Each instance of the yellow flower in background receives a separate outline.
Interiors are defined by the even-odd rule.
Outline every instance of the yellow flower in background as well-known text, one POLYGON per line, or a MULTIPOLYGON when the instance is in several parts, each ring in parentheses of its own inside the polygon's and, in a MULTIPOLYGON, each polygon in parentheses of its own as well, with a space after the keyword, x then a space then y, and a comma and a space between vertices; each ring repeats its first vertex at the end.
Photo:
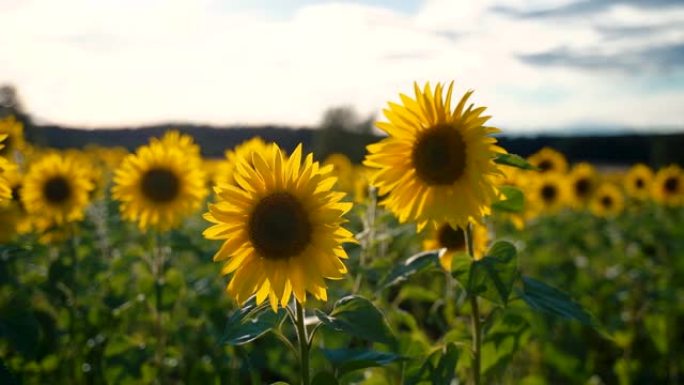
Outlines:
MULTIPOLYGON (((8 182, 5 178, 4 174, 11 168, 10 164, 4 157, 0 156, 0 203, 7 200, 11 199, 11 190, 8 182)), ((0 134, 0 151, 2 151, 4 147, 4 142, 7 138, 7 134, 0 134)))
POLYGON ((673 165, 660 169, 656 174, 651 187, 651 195, 655 201, 668 206, 675 206, 684 204, 684 174, 681 168, 675 165, 673 165))
POLYGON ((550 172, 563 173, 567 172, 567 161, 563 154, 549 147, 545 147, 528 158, 528 162, 541 170, 539 171, 543 173, 550 172))
POLYGON ((159 140, 163 145, 168 146, 177 147, 187 156, 197 157, 201 157, 201 149, 199 145, 195 143, 193 137, 187 134, 183 134, 176 130, 171 130, 165 132, 161 139, 151 138, 152 142, 159 140))
MULTIPOLYGON (((443 223, 435 229, 431 229, 429 236, 423 243, 423 250, 434 250, 443 248, 447 251, 440 256, 440 263, 445 270, 451 271, 453 256, 459 253, 467 253, 465 232, 461 227, 455 228, 451 227, 448 223, 443 223)), ((488 230, 485 225, 477 224, 473 224, 473 239, 474 259, 477 260, 481 259, 485 256, 489 239, 488 230)))
POLYGON ((342 216, 351 209, 352 204, 340 201, 346 194, 330 190, 336 182, 330 167, 321 168, 309 153, 302 163, 302 149, 299 145, 290 157, 285 156, 277 145, 271 144, 266 152, 252 152, 251 161, 247 158, 239 159, 234 173, 237 186, 227 183, 216 186, 217 202, 209 205, 209 212, 203 217, 213 224, 202 234, 208 239, 225 241, 214 257, 216 262, 224 262, 223 274, 233 274, 226 290, 241 304, 256 292, 256 302, 260 305, 267 297, 274 312, 279 305, 285 307, 293 294, 299 302, 304 303, 309 293, 319 300, 327 300, 325 279, 342 279, 347 271, 341 259, 348 258, 341 243, 355 242, 352 233, 340 226, 345 222, 342 216))
POLYGON ((0 119, 0 135, 6 135, 4 142, 4 148, 0 149, 0 156, 3 156, 11 160, 14 154, 14 153, 22 148, 24 144, 23 129, 23 124, 11 115, 0 119))
POLYGON ((540 213, 552 213, 556 212, 564 206, 568 201, 569 192, 566 179, 563 174, 547 172, 535 175, 529 182, 529 186, 525 189, 525 194, 532 215, 537 215, 540 213))
POLYGON ((38 219, 46 225, 51 224, 59 225, 83 219, 84 211, 89 202, 88 196, 93 187, 83 166, 70 157, 63 156, 56 154, 48 154, 31 165, 25 178, 21 192, 21 201, 28 214, 38 219))
POLYGON ((569 180, 569 188, 571 203, 575 208, 581 208, 587 205, 598 185, 598 176, 595 169, 591 164, 582 162, 573 167, 568 176, 569 180))
POLYGON ((353 192, 354 202, 360 204, 367 201, 369 197, 370 181, 370 177, 372 170, 364 166, 356 166, 353 170, 353 192))
POLYGON ((605 183, 599 186, 591 202, 590 207, 591 210, 594 215, 602 217, 612 217, 622 212, 624 208, 624 198, 620 189, 615 185, 611 183, 605 183))
POLYGON ((653 178, 653 171, 647 166, 643 164, 638 164, 630 168, 623 181, 627 194, 632 197, 638 199, 643 200, 647 199, 650 195, 653 178))
POLYGON ((225 151, 225 160, 217 171, 216 178, 216 185, 227 183, 231 184, 235 184, 234 176, 236 164, 239 159, 245 159, 250 163, 252 158, 252 153, 260 153, 262 154, 267 150, 268 146, 260 137, 254 137, 243 142, 235 147, 234 149, 225 151))
POLYGON ((339 153, 332 153, 321 163, 326 166, 333 166, 334 175, 337 177, 337 185, 342 191, 351 192, 354 190, 354 166, 353 164, 346 155, 339 153))
POLYGON ((486 108, 465 105, 473 91, 466 92, 453 111, 451 107, 453 84, 451 82, 444 98, 442 84, 437 84, 434 92, 427 83, 422 91, 415 83, 415 99, 400 94, 402 105, 389 102, 389 108, 383 111, 389 122, 376 122, 377 127, 386 132, 389 137, 367 147, 369 153, 363 164, 375 169, 371 181, 378 189, 379 195, 389 194, 381 203, 399 217, 400 222, 417 221, 419 231, 430 222, 435 227, 445 221, 453 227, 463 226, 472 221, 479 222, 491 212, 491 203, 497 199, 499 194, 495 179, 501 172, 493 160, 497 153, 506 151, 495 145, 496 139, 490 136, 500 130, 484 125, 490 117, 482 115, 486 108))
POLYGON ((11 190, 11 202, 7 205, 9 214, 13 217, 13 231, 18 234, 23 234, 31 232, 34 226, 32 219, 27 213, 21 198, 25 176, 15 169, 6 173, 5 177, 11 190))
POLYGON ((207 192, 203 172, 200 166, 200 159, 184 152, 187 148, 181 142, 175 143, 168 141, 152 140, 148 145, 140 147, 135 154, 128 155, 115 173, 112 193, 114 198, 120 201, 120 210, 123 218, 137 223, 141 231, 151 227, 163 231, 168 230, 178 225, 182 219, 199 209, 207 192))

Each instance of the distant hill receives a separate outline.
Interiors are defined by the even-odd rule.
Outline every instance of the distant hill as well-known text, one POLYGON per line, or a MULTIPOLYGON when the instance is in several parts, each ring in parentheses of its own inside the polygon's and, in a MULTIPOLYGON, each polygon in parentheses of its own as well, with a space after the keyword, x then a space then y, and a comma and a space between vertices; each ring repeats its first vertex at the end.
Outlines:
MULTIPOLYGON (((320 160, 332 152, 341 152, 347 154, 355 163, 361 161, 365 153, 365 146, 381 138, 372 134, 347 132, 338 130, 322 130, 306 127, 263 126, 259 127, 219 127, 202 125, 170 124, 130 128, 93 130, 87 130, 49 125, 36 125, 26 124, 26 135, 28 140, 38 145, 60 148, 79 148, 89 144, 96 144, 104 146, 122 146, 132 150, 148 141, 150 137, 159 136, 169 129, 177 129, 193 136, 202 148, 203 154, 208 157, 221 157, 224 151, 256 135, 267 141, 274 141, 290 152, 298 143, 302 143, 306 150, 313 151, 320 160)), ((544 146, 551 146, 561 151, 572 161, 589 161, 600 164, 630 164, 641 162, 657 166, 672 163, 684 164, 684 133, 677 134, 630 135, 574 136, 563 135, 559 136, 515 137, 500 136, 500 144, 509 151, 524 156, 530 155, 544 146)))

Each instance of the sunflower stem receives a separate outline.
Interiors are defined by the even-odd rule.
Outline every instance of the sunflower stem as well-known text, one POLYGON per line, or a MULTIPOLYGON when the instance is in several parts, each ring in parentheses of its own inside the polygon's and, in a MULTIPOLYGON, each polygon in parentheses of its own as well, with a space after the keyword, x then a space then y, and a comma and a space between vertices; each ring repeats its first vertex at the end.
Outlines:
MULTIPOLYGON (((470 293, 469 297, 471 308, 472 334, 473 344, 472 348, 473 358, 473 385, 480 385, 481 359, 481 351, 482 335, 480 317, 479 305, 477 296, 470 293)), ((472 224, 469 223, 466 227, 465 231, 468 253, 474 260, 474 248, 473 239, 472 224)))
POLYGON ((163 327, 163 319, 162 315, 163 307, 163 292, 165 263, 162 242, 160 233, 155 232, 154 240, 155 240, 153 261, 152 262, 155 286, 155 323, 157 338, 155 361, 158 371, 158 383, 165 384, 164 364, 163 360, 165 347, 165 337, 163 327))
POLYGON ((304 321, 304 306, 297 300, 295 301, 296 317, 296 327, 300 350, 299 352, 301 376, 302 382, 301 380, 302 385, 310 385, 309 348, 307 330, 304 321))

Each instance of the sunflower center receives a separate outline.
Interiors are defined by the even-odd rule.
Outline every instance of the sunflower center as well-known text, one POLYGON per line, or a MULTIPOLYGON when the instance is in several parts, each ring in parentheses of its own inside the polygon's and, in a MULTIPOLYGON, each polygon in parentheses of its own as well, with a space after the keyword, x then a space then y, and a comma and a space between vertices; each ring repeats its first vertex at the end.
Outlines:
POLYGON ((547 160, 544 160, 540 162, 537 167, 539 168, 541 172, 545 172, 553 169, 553 164, 551 161, 547 160))
POLYGON ((555 200, 557 196, 558 192, 555 186, 551 185, 544 185, 541 190, 541 196, 544 201, 548 203, 555 201, 555 200))
POLYGON ((50 179, 44 184, 43 189, 43 193, 45 198, 49 203, 57 205, 61 204, 68 200, 71 194, 71 187, 68 181, 64 177, 58 176, 50 179))
POLYGON ((312 227, 306 211, 299 201, 289 193, 280 192, 272 194, 262 199, 256 206, 249 219, 249 233, 251 241, 257 251, 266 259, 279 260, 290 258, 300 254, 309 244, 311 239, 312 227))
POLYGON ((674 193, 678 190, 679 186, 679 182, 678 178, 674 177, 670 177, 668 178, 667 178, 664 184, 664 189, 669 193, 674 193))
POLYGON ((180 191, 180 181, 176 174, 170 170, 163 168, 152 168, 143 175, 141 184, 142 192, 146 197, 152 201, 160 203, 166 203, 174 200, 178 195, 180 191))
POLYGON ((635 183, 636 187, 640 189, 644 187, 645 184, 643 179, 639 178, 635 180, 635 183))
POLYGON ((4 140, 0 142, 0 146, 2 146, 2 148, 0 148, 0 156, 5 156, 9 154, 11 145, 11 136, 7 136, 4 140))
POLYGON ((466 145, 462 136, 458 131, 447 125, 440 125, 425 131, 415 144, 412 155, 413 164, 416 170, 417 175, 425 182, 430 185, 450 185, 461 177, 464 173, 466 169, 466 145))
POLYGON ((454 230, 449 224, 445 224, 439 229, 438 234, 438 240, 441 247, 444 247, 450 250, 464 250, 466 246, 465 234, 463 230, 459 228, 454 230))
POLYGON ((579 197, 583 198, 587 196, 588 195, 590 191, 591 183, 588 179, 584 178, 577 180, 574 185, 576 195, 579 197))
POLYGON ((609 196, 603 196, 600 201, 603 207, 607 208, 611 208, 613 204, 613 199, 609 196))

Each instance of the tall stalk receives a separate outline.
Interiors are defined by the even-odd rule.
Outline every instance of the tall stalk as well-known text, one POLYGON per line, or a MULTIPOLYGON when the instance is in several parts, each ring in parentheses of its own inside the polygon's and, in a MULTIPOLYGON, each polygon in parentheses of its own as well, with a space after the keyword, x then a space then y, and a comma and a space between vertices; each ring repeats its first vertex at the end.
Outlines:
MULTIPOLYGON (((480 385, 481 367, 481 352, 482 336, 480 316, 479 305, 477 296, 470 293, 469 297, 472 315, 472 336, 473 370, 472 383, 475 385, 480 385)), ((469 223, 465 229, 466 241, 468 253, 474 261, 474 249, 472 225, 469 223)))
POLYGON ((295 300, 296 318, 296 327, 299 344, 299 352, 301 376, 301 381, 302 385, 310 385, 310 375, 309 352, 309 340, 306 327, 304 323, 304 306, 297 300, 295 300))

